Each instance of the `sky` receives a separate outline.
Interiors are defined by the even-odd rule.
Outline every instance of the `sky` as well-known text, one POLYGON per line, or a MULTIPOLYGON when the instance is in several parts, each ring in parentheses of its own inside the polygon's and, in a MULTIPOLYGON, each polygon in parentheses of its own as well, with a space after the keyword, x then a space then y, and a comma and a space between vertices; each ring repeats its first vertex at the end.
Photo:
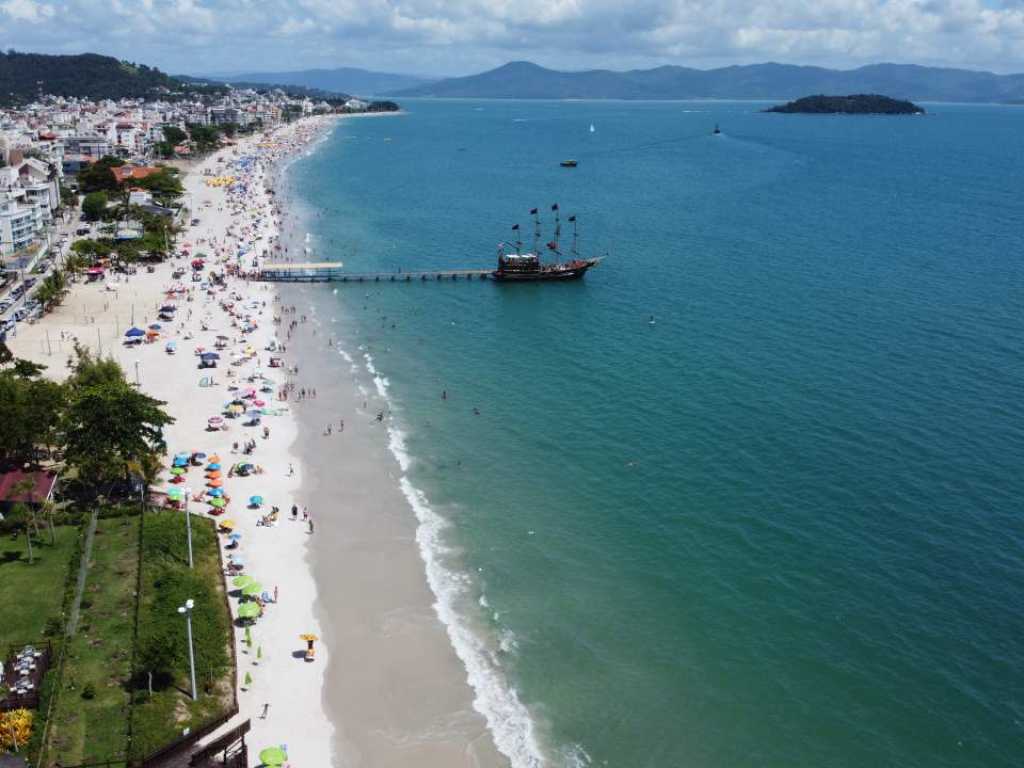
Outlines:
POLYGON ((172 74, 222 74, 346 66, 433 76, 471 74, 514 60, 528 60, 558 69, 622 69, 677 64, 702 68, 768 61, 847 68, 884 61, 1024 73, 1024 0, 0 0, 0 48, 49 53, 95 52, 156 66, 172 74))

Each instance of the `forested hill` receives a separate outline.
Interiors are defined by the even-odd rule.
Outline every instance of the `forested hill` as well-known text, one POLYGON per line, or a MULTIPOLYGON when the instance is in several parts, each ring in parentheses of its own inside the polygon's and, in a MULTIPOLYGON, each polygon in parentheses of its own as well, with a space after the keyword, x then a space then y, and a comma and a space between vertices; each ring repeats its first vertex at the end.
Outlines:
POLYGON ((155 68, 122 61, 115 58, 96 54, 62 55, 33 54, 12 51, 5 53, 0 52, 0 105, 24 103, 37 97, 40 92, 64 97, 115 98, 153 97, 164 92, 180 92, 184 89, 199 89, 209 93, 210 86, 186 85, 155 68))

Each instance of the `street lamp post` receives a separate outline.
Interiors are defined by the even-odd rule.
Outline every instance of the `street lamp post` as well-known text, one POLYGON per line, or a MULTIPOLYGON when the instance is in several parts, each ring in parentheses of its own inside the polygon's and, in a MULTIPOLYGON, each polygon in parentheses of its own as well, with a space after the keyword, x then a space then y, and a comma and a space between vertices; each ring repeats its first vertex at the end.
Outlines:
POLYGON ((185 605, 178 608, 179 614, 184 615, 186 619, 188 643, 190 667, 191 694, 193 702, 197 700, 197 695, 194 654, 192 637, 191 614, 194 604, 194 600, 189 599, 185 601, 185 605))
POLYGON ((189 503, 190 489, 186 489, 184 507, 186 521, 188 552, 188 560, 189 568, 193 569, 193 552, 190 519, 189 503))

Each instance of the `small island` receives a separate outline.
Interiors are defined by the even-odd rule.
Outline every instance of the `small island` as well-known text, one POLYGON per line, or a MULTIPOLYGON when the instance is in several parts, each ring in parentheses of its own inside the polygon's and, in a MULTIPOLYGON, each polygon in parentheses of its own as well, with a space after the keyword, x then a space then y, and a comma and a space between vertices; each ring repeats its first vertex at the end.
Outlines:
POLYGON ((886 115, 925 114, 925 109, 909 101, 895 99, 877 94, 856 94, 858 95, 837 96, 815 95, 802 98, 766 109, 765 112, 795 114, 882 114, 886 115))

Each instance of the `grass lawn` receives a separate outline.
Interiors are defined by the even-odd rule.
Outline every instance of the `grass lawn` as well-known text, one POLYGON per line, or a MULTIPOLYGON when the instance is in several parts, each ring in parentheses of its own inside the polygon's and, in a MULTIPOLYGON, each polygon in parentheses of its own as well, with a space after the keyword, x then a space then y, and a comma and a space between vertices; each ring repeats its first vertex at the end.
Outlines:
MULTIPOLYGON (((225 600, 216 535, 211 521, 196 517, 192 519, 194 571, 188 569, 185 521, 181 512, 156 511, 147 513, 143 536, 142 594, 139 606, 138 629, 141 659, 147 659, 146 649, 155 646, 173 647, 170 677, 155 682, 152 696, 144 689, 135 691, 132 757, 141 758, 181 735, 185 727, 195 730, 228 711, 233 703, 234 670, 231 664, 230 647, 233 629, 225 600), (190 697, 185 620, 177 614, 177 609, 188 597, 196 600, 192 620, 196 656, 198 700, 193 702, 190 697)), ((144 661, 138 671, 145 676, 146 670, 144 661)))
POLYGON ((140 518, 136 516, 99 518, 86 579, 77 634, 67 640, 62 688, 51 716, 47 764, 75 765, 121 758, 125 755, 127 733, 138 555, 140 518))
POLYGON ((29 566, 26 539, 23 533, 13 540, 7 535, 0 539, 0 605, 3 609, 0 619, 0 651, 6 656, 7 644, 39 640, 43 638, 47 622, 51 618, 60 618, 66 578, 71 559, 76 549, 80 530, 77 526, 59 526, 54 529, 55 545, 49 545, 49 531, 42 532, 38 540, 33 539, 34 564, 29 566))

